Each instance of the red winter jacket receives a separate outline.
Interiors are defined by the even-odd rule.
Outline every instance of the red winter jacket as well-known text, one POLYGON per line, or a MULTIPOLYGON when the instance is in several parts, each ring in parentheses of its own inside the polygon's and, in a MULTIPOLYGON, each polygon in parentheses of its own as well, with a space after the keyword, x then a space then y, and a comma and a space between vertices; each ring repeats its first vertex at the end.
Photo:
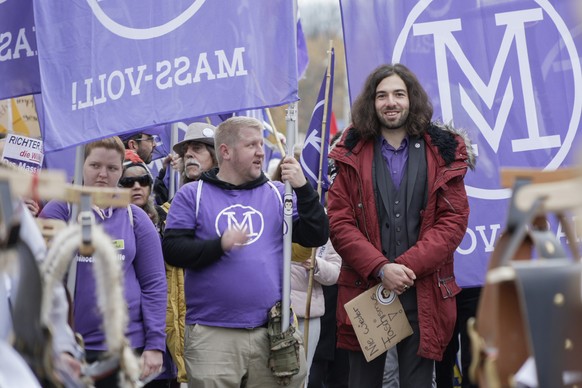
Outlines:
MULTIPOLYGON (((441 361, 443 352, 451 338, 456 318, 456 307, 455 296, 460 290, 454 279, 453 255, 464 236, 468 221, 469 207, 464 184, 464 177, 468 167, 473 168, 474 156, 468 140, 448 127, 432 125, 424 135, 426 153, 428 200, 423 213, 418 241, 395 261, 412 269, 417 277, 416 281, 420 334, 419 356, 441 361)), ((330 154, 337 167, 337 173, 328 194, 328 214, 330 221, 332 243, 342 258, 343 263, 338 281, 338 347, 355 351, 362 351, 343 305, 379 282, 376 276, 380 266, 389 262, 382 254, 380 230, 373 185, 372 168, 374 141, 362 141, 355 129, 348 129, 338 145, 330 154)))

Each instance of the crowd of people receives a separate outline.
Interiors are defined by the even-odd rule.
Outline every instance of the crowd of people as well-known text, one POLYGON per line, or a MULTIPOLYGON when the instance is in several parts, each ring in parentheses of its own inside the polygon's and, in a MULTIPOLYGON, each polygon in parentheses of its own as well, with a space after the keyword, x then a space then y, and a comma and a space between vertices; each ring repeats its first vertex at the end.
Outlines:
MULTIPOLYGON (((352 124, 336 139, 329 155, 331 184, 325 207, 305 176, 297 159, 290 155, 281 160, 273 177, 266 174, 262 123, 254 118, 235 116, 216 126, 200 122, 191 124, 164 163, 164 168, 155 179, 148 168, 156 143, 156 134, 142 132, 99 140, 85 145, 82 185, 90 188, 129 188, 131 204, 125 207, 92 208, 94 223, 101 225, 112 239, 120 263, 128 318, 126 337, 140 361, 140 380, 149 387, 179 387, 182 382, 191 387, 274 387, 282 384, 294 387, 453 387, 459 331, 463 350, 462 387, 470 387, 466 371, 468 355, 464 331, 465 320, 476 310, 479 290, 460 290, 454 279, 453 256, 464 235, 470 213, 463 177, 476 164, 469 139, 452 127, 433 122, 431 102, 415 75, 401 64, 379 66, 369 76, 352 109, 352 124), (386 353, 368 363, 343 305, 377 284, 398 296, 414 333, 386 353), (291 231, 292 251, 289 329, 281 330, 284 262, 284 235, 291 231), (167 189, 166 176, 171 168, 180 174, 175 196, 167 189), (285 195, 285 183, 293 189, 291 203, 285 195), (284 216, 290 207, 293 223, 287 226, 284 216), (466 298, 456 301, 458 293, 466 298)), ((108 358, 102 318, 98 310, 93 256, 77 253, 75 272, 68 274, 69 300, 63 286, 60 305, 69 304, 70 319, 54 318, 61 335, 54 335, 54 352, 73 380, 83 374, 83 365, 108 358), (81 345, 74 339, 73 330, 83 337, 81 345)), ((71 221, 72 205, 54 200, 41 205, 27 199, 33 217, 71 221)), ((112 387, 120 384, 115 369, 95 379, 96 387, 112 387)), ((10 329, 10 309, 0 315, 1 340, 7 340, 10 329)), ((10 293, 0 292, 0 302, 10 301, 10 293)))

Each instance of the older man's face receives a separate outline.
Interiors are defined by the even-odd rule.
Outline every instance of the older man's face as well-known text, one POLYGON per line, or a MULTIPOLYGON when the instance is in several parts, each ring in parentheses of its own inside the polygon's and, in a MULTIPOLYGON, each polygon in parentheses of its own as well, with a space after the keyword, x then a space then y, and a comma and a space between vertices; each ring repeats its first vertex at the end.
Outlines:
POLYGON ((214 165, 211 153, 210 152, 205 144, 197 141, 193 141, 188 143, 187 143, 183 158, 184 174, 191 180, 197 180, 203 172, 210 170, 214 165))

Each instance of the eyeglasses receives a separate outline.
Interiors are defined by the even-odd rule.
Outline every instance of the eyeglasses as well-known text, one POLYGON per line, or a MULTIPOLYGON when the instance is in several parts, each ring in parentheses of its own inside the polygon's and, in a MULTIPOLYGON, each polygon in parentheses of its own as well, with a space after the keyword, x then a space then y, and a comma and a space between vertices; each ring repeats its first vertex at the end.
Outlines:
POLYGON ((135 141, 145 141, 150 142, 155 145, 156 144, 158 143, 159 137, 156 135, 151 135, 151 137, 147 138, 143 138, 135 139, 135 141))
POLYGON ((146 187, 151 185, 152 184, 152 180, 151 176, 146 174, 146 175, 139 176, 135 177, 124 177, 120 179, 118 185, 121 187, 128 188, 132 188, 136 182, 142 187, 146 187))

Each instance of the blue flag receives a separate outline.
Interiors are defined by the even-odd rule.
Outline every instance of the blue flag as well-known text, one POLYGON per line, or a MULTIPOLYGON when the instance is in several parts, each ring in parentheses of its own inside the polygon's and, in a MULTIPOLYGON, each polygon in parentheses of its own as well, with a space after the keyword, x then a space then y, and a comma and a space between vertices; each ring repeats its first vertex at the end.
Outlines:
POLYGON ((40 92, 40 80, 37 55, 37 47, 34 23, 32 0, 0 0, 0 100, 40 92))
POLYGON ((82 0, 54 2, 42 0, 33 0, 43 103, 45 107, 45 126, 43 136, 46 151, 56 150, 110 136, 183 119, 284 104, 298 100, 296 30, 293 2, 285 0, 224 1, 190 0, 163 2, 155 0, 136 0, 114 1, 82 0))
POLYGON ((317 101, 313 110, 303 149, 301 154, 300 161, 303 170, 306 177, 313 187, 317 190, 319 178, 321 175, 321 198, 323 203, 324 194, 329 187, 329 182, 327 174, 328 170, 328 163, 327 159, 329 148, 329 137, 332 107, 334 68, 335 56, 332 48, 330 67, 325 73, 319 93, 317 101), (322 146, 322 131, 326 93, 327 75, 329 71, 330 76, 329 89, 327 95, 327 108, 323 147, 322 146))

